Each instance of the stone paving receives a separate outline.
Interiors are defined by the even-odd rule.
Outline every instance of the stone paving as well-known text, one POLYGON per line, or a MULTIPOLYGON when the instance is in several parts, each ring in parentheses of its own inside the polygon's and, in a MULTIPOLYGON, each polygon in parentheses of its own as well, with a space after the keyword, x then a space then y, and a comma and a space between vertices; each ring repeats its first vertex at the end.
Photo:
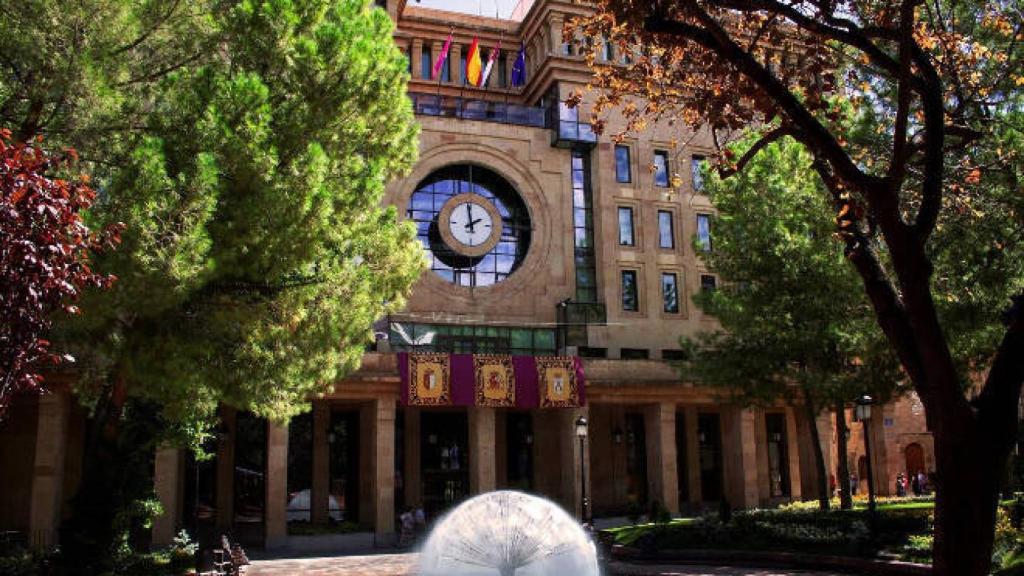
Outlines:
MULTIPOLYGON (((246 574, 253 576, 413 576, 417 554, 398 554, 266 560, 253 561, 246 574)), ((617 576, 837 576, 832 573, 748 568, 693 566, 664 566, 632 564, 614 562, 608 567, 611 574, 617 576)))

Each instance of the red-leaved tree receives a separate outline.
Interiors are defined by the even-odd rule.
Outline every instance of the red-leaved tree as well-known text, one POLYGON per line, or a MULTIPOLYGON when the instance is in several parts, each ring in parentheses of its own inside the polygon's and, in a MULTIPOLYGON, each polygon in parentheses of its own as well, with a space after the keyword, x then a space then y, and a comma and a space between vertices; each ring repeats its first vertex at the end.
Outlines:
POLYGON ((120 226, 113 226, 98 233, 91 232, 81 214, 93 204, 96 195, 84 175, 76 182, 55 177, 54 173, 69 166, 75 158, 73 150, 61 155, 48 154, 38 143, 13 143, 10 130, 0 130, 0 319, 0 419, 4 415, 14 395, 19 392, 42 390, 42 366, 74 360, 70 355, 55 352, 47 339, 53 312, 80 313, 75 303, 83 289, 89 287, 106 288, 116 279, 112 276, 94 273, 89 265, 90 252, 111 247, 119 241, 120 226))

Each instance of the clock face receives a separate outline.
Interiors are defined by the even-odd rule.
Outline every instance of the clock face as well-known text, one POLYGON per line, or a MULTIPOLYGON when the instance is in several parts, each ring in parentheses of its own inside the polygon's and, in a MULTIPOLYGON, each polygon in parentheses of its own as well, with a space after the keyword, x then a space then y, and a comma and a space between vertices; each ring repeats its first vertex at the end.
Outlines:
POLYGON ((410 200, 407 217, 417 225, 418 235, 427 253, 433 271, 445 281, 467 287, 489 286, 503 281, 521 265, 529 248, 532 229, 528 211, 523 201, 511 184, 491 170, 475 165, 450 165, 436 171, 419 183, 410 200))
POLYGON ((448 218, 449 230, 451 235, 455 241, 469 247, 477 247, 482 245, 494 235, 495 229, 491 213, 480 204, 472 200, 455 202, 453 208, 448 218))

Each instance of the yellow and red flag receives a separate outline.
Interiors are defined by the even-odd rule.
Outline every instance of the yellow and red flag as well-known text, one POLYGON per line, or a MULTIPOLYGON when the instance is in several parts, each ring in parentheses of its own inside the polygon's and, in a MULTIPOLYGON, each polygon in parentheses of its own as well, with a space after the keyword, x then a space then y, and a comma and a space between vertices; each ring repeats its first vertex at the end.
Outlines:
POLYGON ((478 39, 474 37, 467 56, 466 63, 466 78, 469 83, 475 86, 481 85, 482 61, 478 43, 478 39))

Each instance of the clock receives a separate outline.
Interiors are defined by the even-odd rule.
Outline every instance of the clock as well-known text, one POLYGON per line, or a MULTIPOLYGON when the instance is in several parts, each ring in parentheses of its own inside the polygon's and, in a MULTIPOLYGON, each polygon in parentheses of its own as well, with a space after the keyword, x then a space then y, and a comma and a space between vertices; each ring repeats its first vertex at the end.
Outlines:
POLYGON ((501 215, 495 204, 477 193, 463 193, 450 198, 443 206, 438 217, 438 230, 442 239, 448 247, 464 257, 476 258, 489 253, 500 240, 502 231, 502 220, 501 215))
POLYGON ((407 212, 408 218, 416 224, 418 237, 426 250, 433 272, 451 284, 469 287, 490 286, 504 281, 522 264, 529 249, 532 231, 530 216, 525 203, 512 185, 496 172, 478 165, 456 164, 438 169, 420 182, 412 194, 407 212))

